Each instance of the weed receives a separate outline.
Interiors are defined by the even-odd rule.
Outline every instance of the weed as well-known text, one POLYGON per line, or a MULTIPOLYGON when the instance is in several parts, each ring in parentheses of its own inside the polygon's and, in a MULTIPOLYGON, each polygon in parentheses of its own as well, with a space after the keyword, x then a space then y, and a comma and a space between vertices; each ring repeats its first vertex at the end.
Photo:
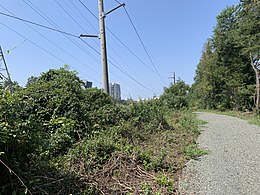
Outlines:
POLYGON ((189 159, 201 156, 202 155, 208 154, 208 151, 204 149, 199 149, 196 144, 193 144, 186 146, 183 151, 184 155, 189 159))
POLYGON ((141 187, 143 193, 141 194, 146 195, 152 195, 152 189, 150 185, 146 183, 143 183, 141 187))

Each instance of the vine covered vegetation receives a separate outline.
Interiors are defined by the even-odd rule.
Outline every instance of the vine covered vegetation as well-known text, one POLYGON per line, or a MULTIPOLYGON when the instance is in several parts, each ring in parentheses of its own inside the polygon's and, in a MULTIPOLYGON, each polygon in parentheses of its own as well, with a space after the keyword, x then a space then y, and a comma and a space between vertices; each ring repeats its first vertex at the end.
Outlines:
POLYGON ((176 191, 178 171, 184 166, 185 161, 199 154, 195 145, 195 139, 198 134, 198 123, 189 112, 179 111, 187 108, 186 97, 190 88, 182 82, 168 88, 160 99, 135 102, 124 104, 117 103, 99 89, 86 89, 76 73, 65 68, 61 68, 58 70, 50 70, 37 77, 33 77, 29 79, 25 88, 19 87, 12 93, 1 88, 0 103, 0 185, 1 183, 0 194, 136 194, 172 194, 176 191))

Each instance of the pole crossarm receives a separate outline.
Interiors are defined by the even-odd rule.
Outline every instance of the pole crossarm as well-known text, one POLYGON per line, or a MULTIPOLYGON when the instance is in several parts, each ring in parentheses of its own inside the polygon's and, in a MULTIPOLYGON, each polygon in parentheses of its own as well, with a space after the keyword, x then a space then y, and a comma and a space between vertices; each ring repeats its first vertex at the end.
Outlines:
POLYGON ((100 26, 99 36, 95 35, 86 35, 82 34, 78 37, 81 38, 87 37, 94 38, 99 38, 100 40, 100 47, 101 53, 100 51, 102 66, 102 76, 104 93, 109 94, 109 86, 108 67, 107 53, 106 44, 105 19, 106 15, 110 14, 111 13, 121 7, 125 7, 125 3, 123 3, 114 8, 107 12, 104 11, 104 5, 103 0, 98 0, 99 18, 99 28, 100 26))
POLYGON ((105 16, 107 15, 121 7, 124 7, 126 5, 123 1, 123 3, 116 7, 107 12, 105 12, 103 17, 107 17, 105 16))
POLYGON ((81 38, 99 38, 99 36, 97 35, 88 35, 82 34, 78 37, 81 38))

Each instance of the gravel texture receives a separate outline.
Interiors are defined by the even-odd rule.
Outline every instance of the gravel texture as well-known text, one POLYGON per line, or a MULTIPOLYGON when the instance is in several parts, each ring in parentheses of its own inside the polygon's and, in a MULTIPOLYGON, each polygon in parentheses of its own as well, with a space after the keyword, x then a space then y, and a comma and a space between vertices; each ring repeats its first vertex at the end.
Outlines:
POLYGON ((179 194, 224 195, 260 195, 260 127, 248 124, 246 121, 233 117, 208 113, 197 113, 198 118, 208 122, 203 128, 202 134, 199 136, 198 143, 201 148, 206 148, 210 153, 198 158, 199 159, 189 161, 186 168, 184 170, 179 183, 179 194))

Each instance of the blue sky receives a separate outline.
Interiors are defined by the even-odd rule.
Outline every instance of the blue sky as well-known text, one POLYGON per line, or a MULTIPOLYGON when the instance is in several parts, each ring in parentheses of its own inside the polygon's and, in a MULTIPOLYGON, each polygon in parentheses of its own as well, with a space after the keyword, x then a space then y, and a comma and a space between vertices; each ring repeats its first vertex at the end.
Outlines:
MULTIPOLYGON (((151 98, 154 94, 159 95, 163 92, 163 88, 169 86, 171 81, 169 78, 173 72, 188 84, 192 84, 196 68, 200 58, 203 45, 212 34, 213 27, 216 23, 216 17, 226 6, 239 4, 239 0, 201 0, 197 1, 185 0, 180 1, 174 0, 148 1, 125 0, 127 10, 152 60, 152 64, 145 52, 123 8, 117 10, 106 17, 106 25, 113 34, 107 31, 107 46, 109 62, 109 82, 120 83, 123 98, 151 98), (127 46, 127 48, 120 43, 117 38, 127 46), (157 75, 154 65, 159 73, 157 75)), ((99 51, 99 39, 91 38, 84 38, 85 43, 78 38, 69 36, 32 25, 0 15, 0 45, 4 51, 10 50, 10 53, 5 52, 5 56, 12 79, 17 81, 20 85, 24 86, 30 76, 37 76, 51 68, 57 69, 67 63, 72 70, 76 70, 80 78, 92 81, 95 87, 102 88, 102 72, 100 55, 95 51, 99 51)), ((0 4, 0 12, 5 13, 54 28, 58 28, 77 36, 81 34, 98 34, 99 22, 78 0, 18 0, 14 1, 2 0, 0 4), (48 16, 49 22, 41 16, 48 16), (38 10, 37 14, 31 7, 38 10)), ((88 9, 98 16, 98 0, 81 0, 88 9)), ((104 0, 105 10, 107 11, 117 6, 117 2, 113 0, 104 0)))

